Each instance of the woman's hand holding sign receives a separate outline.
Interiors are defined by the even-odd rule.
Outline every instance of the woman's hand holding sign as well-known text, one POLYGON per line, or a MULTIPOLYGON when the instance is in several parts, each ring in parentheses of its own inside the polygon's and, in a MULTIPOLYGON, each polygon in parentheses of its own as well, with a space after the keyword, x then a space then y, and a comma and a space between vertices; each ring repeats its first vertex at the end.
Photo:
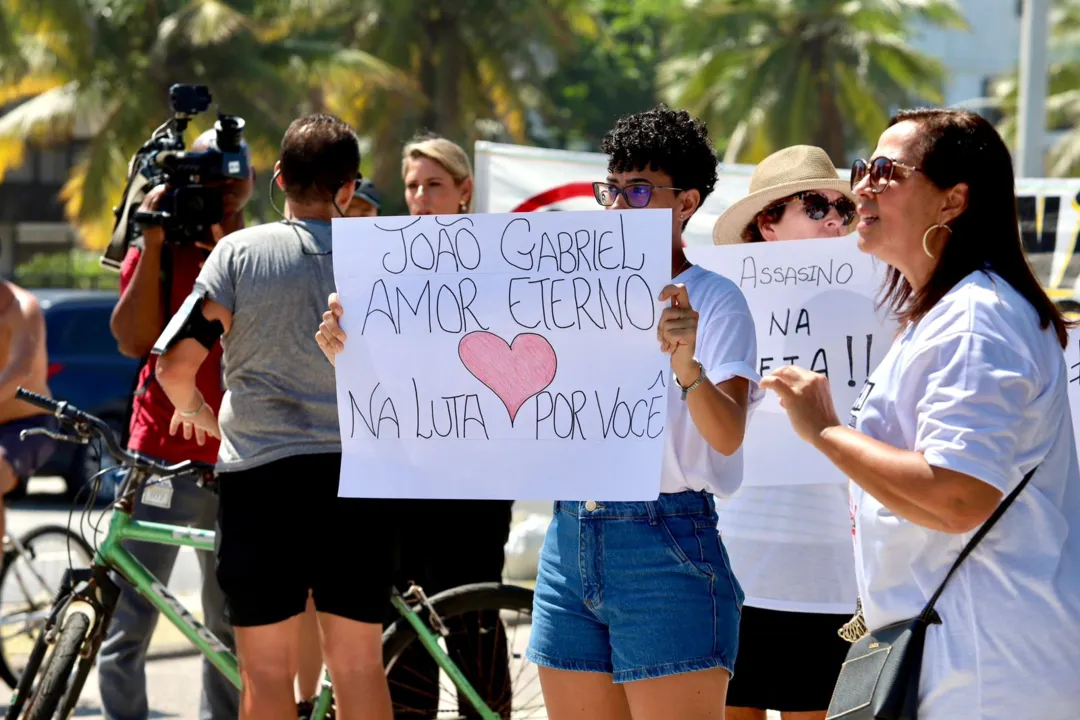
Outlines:
POLYGON ((335 356, 344 349, 344 343, 347 337, 338 322, 338 318, 343 314, 343 308, 336 293, 331 293, 328 299, 328 310, 323 313, 322 320, 315 337, 320 348, 331 364, 335 365, 335 356))
POLYGON ((796 366, 784 366, 775 370, 760 382, 762 389, 776 391, 781 405, 786 411, 795 431, 803 440, 816 445, 823 432, 827 429, 841 424, 836 412, 828 378, 820 373, 796 366))
POLYGON ((699 314, 691 305, 686 287, 682 284, 671 284, 664 287, 658 298, 661 302, 671 300, 671 306, 664 309, 657 324, 657 338, 660 342, 662 351, 671 355, 671 367, 682 386, 686 387, 696 380, 701 371, 700 365, 695 359, 696 342, 699 314))

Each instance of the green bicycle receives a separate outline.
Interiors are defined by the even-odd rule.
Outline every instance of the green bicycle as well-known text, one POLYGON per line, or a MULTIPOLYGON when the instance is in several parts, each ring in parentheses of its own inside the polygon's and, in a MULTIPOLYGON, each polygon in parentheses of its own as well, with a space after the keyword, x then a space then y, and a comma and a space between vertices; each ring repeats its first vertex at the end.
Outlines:
MULTIPOLYGON (((212 465, 188 461, 168 466, 122 449, 107 423, 72 406, 18 388, 17 398, 53 412, 66 432, 50 433, 58 440, 86 443, 97 437, 128 473, 111 514, 108 530, 89 568, 67 570, 23 669, 5 716, 6 720, 70 719, 96 658, 121 590, 109 576, 113 571, 125 579, 182 633, 184 637, 239 689, 242 683, 235 655, 198 620, 175 595, 122 546, 122 541, 138 541, 214 551, 213 531, 133 520, 134 499, 142 486, 154 482, 186 480, 212 491, 217 487, 212 465)), ((447 590, 429 598, 414 584, 404 594, 394 588, 391 601, 400 617, 390 624, 383 636, 384 665, 397 678, 416 678, 414 687, 403 687, 403 680, 391 685, 395 714, 416 718, 451 717, 493 719, 545 716, 535 668, 512 671, 511 665, 523 662, 524 638, 516 638, 517 630, 531 626, 532 591, 523 587, 498 583, 477 583, 447 590), (429 668, 433 662, 441 672, 435 681, 429 668), (477 637, 485 645, 485 653, 476 648, 477 637)), ((327 673, 306 717, 315 720, 334 719, 333 691, 327 673)), ((48 431, 35 429, 23 431, 24 435, 48 431)))

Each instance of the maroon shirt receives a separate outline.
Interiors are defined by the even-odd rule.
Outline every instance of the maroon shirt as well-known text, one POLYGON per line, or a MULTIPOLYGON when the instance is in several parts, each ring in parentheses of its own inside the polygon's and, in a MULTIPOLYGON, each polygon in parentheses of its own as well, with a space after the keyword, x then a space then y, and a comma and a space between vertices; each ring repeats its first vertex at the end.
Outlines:
MULTIPOLYGON (((175 436, 168 433, 174 407, 154 376, 157 356, 151 354, 140 373, 130 421, 128 448, 170 464, 188 460, 215 463, 218 455, 219 439, 207 436, 204 445, 199 445, 194 436, 186 441, 180 428, 175 436)), ((177 310, 193 289, 200 270, 199 264, 205 257, 205 252, 191 244, 171 246, 162 252, 171 252, 172 263, 171 297, 167 299, 167 317, 163 319, 163 325, 177 310)), ((209 407, 217 414, 224 394, 222 368, 222 346, 218 340, 197 373, 196 384, 209 407)), ((136 247, 131 247, 121 265, 120 292, 124 293, 133 276, 142 251, 136 247)))

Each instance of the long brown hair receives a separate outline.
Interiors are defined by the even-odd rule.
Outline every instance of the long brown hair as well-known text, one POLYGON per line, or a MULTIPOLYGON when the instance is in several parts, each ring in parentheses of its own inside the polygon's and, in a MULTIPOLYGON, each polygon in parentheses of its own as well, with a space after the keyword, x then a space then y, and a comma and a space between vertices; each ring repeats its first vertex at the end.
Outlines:
POLYGON ((880 304, 888 307, 902 324, 917 322, 963 278, 976 271, 993 272, 1006 281, 1030 303, 1038 314, 1042 329, 1052 325, 1063 348, 1067 345, 1068 328, 1076 324, 1066 320, 1041 287, 1024 254, 1019 231, 1012 160, 1005 144, 991 124, 979 115, 965 111, 946 109, 903 110, 890 119, 889 127, 904 121, 915 121, 921 129, 919 158, 912 158, 936 187, 946 189, 964 182, 968 187, 968 203, 964 211, 949 224, 951 232, 929 281, 916 292, 896 268, 889 267, 880 304))

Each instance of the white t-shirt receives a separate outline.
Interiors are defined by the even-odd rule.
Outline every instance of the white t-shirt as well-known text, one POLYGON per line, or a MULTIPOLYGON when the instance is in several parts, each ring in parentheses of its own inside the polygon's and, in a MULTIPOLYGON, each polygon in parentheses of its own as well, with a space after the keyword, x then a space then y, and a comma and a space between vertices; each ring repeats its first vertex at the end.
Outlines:
MULTIPOLYGON (((893 446, 922 452, 932 465, 968 474, 1008 494, 1035 465, 1039 470, 991 531, 957 570, 935 606, 944 623, 929 627, 920 684, 919 720, 1076 720, 1080 715, 1080 476, 1067 391, 1067 368, 1053 328, 1041 329, 1034 309, 1001 278, 977 271, 963 280, 917 324, 904 330, 869 380, 851 412, 855 428, 893 446)), ((857 581, 867 624, 872 629, 918 615, 972 534, 959 535, 933 531, 897 516, 852 482, 857 581)))
MULTIPOLYGON (((748 406, 748 415, 765 394, 758 386, 760 375, 754 370, 757 349, 755 325, 744 296, 736 284, 727 278, 697 266, 692 266, 674 278, 672 282, 685 284, 692 308, 699 312, 695 356, 705 369, 708 379, 716 385, 738 376, 749 379, 751 396, 748 406)), ((707 490, 724 498, 737 490, 742 481, 742 449, 727 457, 710 447, 694 424, 672 372, 667 377, 667 408, 661 488, 662 493, 707 490)))
POLYGON ((734 571, 746 595, 745 604, 756 608, 794 612, 850 615, 856 610, 856 589, 848 488, 846 482, 784 486, 743 486, 729 498, 717 501, 718 525, 734 571))

